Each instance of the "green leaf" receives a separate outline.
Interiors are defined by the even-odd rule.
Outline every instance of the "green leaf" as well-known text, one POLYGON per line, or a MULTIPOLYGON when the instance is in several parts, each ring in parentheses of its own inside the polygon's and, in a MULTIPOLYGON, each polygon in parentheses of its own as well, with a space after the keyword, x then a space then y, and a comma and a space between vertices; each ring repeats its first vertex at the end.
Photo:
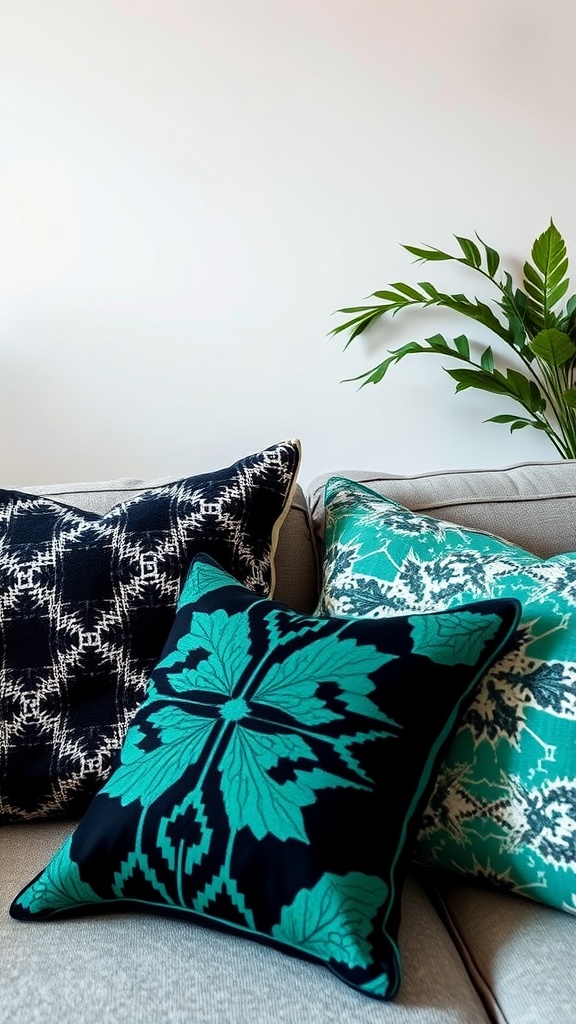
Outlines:
POLYGON ((513 414, 500 414, 484 420, 484 422, 492 422, 502 424, 506 424, 514 422, 518 420, 517 416, 513 414))
POLYGON ((451 665, 463 664, 473 666, 478 661, 487 642, 494 637, 499 627, 500 621, 497 616, 466 611, 456 615, 440 614, 422 614, 409 619, 412 632, 412 645, 413 653, 422 655, 440 664, 451 665))
POLYGON ((430 298, 437 299, 440 294, 438 290, 434 285, 429 282, 419 282, 419 286, 430 298))
POLYGON ((304 951, 326 963, 331 961, 343 964, 352 969, 359 967, 366 968, 372 964, 372 950, 369 938, 375 926, 375 916, 389 893, 387 887, 381 878, 356 872, 345 875, 325 874, 314 887, 300 890, 291 904, 282 909, 280 921, 272 929, 272 936, 294 948, 304 951))
POLYGON ((469 342, 466 336, 460 335, 454 339, 454 344, 459 354, 468 360, 470 357, 470 349, 469 342))
POLYGON ((48 917, 67 909, 101 902, 99 895, 81 878, 78 865, 72 858, 70 852, 72 841, 71 835, 64 842, 40 876, 18 897, 17 903, 31 913, 48 917))
POLYGON ((449 369, 445 371, 457 382, 456 392, 462 391, 468 388, 474 388, 491 393, 510 396, 510 389, 506 384, 505 378, 496 371, 489 373, 483 370, 471 369, 449 369))
POLYGON ((510 424, 510 432, 529 426, 538 429, 546 429, 545 426, 536 420, 523 419, 513 415, 501 415, 497 416, 491 417, 482 422, 492 422, 506 424, 510 424))
POLYGON ((532 248, 533 265, 526 261, 524 268, 525 289, 530 301, 530 311, 535 323, 544 328, 551 328, 557 326, 557 318, 552 310, 567 291, 568 285, 567 273, 568 269, 568 262, 564 240, 551 220, 550 225, 543 234, 536 239, 532 248))
POLYGON ((413 287, 401 282, 395 282, 391 284, 391 286, 408 298, 417 302, 421 302, 426 298, 413 287))
POLYGON ((494 278, 500 264, 500 257, 497 251, 486 244, 476 232, 476 236, 483 247, 485 251, 487 269, 490 277, 494 278))
POLYGON ((148 807, 170 786, 179 781, 186 770, 198 761, 210 732, 218 724, 215 718, 202 717, 188 712, 176 705, 168 705, 147 716, 158 737, 161 745, 147 750, 146 737, 139 726, 132 726, 128 731, 120 757, 120 764, 103 789, 108 796, 119 799, 123 807, 138 800, 144 809, 148 807))
POLYGON ((482 260, 479 249, 473 241, 465 237, 454 235, 459 244, 467 263, 476 268, 480 268, 482 260))
POLYGON ((566 249, 564 241, 562 237, 552 221, 549 226, 534 242, 531 255, 535 265, 545 278, 553 271, 565 258, 566 254, 566 249))
POLYGON ((317 760, 312 748, 297 734, 258 732, 237 725, 223 754, 220 764, 222 794, 231 829, 235 832, 247 826, 258 840, 271 833, 281 840, 294 839, 308 843, 302 812, 302 808, 316 802, 316 789, 344 787, 365 788, 364 786, 318 768, 294 771, 295 779, 280 784, 268 773, 283 759, 293 762, 303 759, 313 762, 317 760))
POLYGON ((480 361, 482 369, 490 373, 494 370, 494 364, 493 351, 489 345, 484 351, 481 356, 480 361))
POLYGON ((576 356, 576 347, 568 335, 554 328, 540 331, 530 343, 530 347, 538 359, 550 365, 559 366, 576 356))
POLYGON ((455 257, 436 248, 431 247, 424 249, 404 244, 403 248, 423 262, 432 261, 438 261, 455 260, 455 257))
POLYGON ((576 388, 572 387, 563 391, 563 398, 566 405, 571 408, 576 408, 576 388))

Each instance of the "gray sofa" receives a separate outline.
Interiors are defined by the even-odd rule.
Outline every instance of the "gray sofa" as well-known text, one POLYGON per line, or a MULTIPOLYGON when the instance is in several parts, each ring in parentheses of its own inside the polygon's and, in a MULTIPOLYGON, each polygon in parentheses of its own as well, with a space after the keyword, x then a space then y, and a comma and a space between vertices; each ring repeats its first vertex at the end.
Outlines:
MULTIPOLYGON (((402 988, 394 1003, 380 1003, 350 989, 321 966, 297 960, 256 943, 174 920, 137 914, 116 914, 30 925, 11 920, 7 909, 14 895, 45 865, 74 822, 41 822, 0 827, 0 1020, 4 1024, 109 1024, 208 1024, 269 1024, 326 1024, 335 1020, 351 1024, 475 1024, 492 1021, 510 1024, 573 1024, 576 1020, 576 921, 570 915, 547 908, 515 895, 475 887, 450 876, 440 879, 412 874, 406 882, 400 940, 403 968, 402 988)), ((337 472, 361 482, 407 506, 450 521, 497 533, 544 557, 559 551, 576 550, 576 462, 525 464, 504 470, 437 473, 396 478, 380 473, 337 472)), ((276 557, 277 581, 275 596, 301 611, 313 612, 317 597, 323 533, 323 477, 312 483, 307 498, 299 487, 281 533, 276 557)), ((143 481, 122 481, 26 489, 101 513, 143 487, 143 481)))

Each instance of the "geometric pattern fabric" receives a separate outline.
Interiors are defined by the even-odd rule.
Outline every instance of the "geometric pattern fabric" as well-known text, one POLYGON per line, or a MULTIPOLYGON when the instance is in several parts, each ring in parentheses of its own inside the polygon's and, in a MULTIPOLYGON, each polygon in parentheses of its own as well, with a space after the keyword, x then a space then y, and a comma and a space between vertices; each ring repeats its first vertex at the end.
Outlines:
POLYGON ((288 441, 246 458, 225 469, 154 487, 116 506, 103 516, 65 506, 51 499, 13 491, 0 491, 0 821, 78 814, 106 778, 171 627, 180 589, 193 555, 206 550, 241 581, 260 594, 269 595, 274 582, 273 557, 278 529, 291 499, 300 459, 299 442, 288 441))

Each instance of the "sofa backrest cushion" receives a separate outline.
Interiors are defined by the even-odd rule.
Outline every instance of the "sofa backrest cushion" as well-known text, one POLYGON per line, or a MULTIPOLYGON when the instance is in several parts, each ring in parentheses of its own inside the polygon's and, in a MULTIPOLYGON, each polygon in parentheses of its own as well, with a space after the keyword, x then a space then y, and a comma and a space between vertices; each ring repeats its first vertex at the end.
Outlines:
POLYGON ((317 477, 307 489, 317 543, 323 544, 324 486, 329 476, 340 476, 359 482, 409 508, 457 524, 488 532, 504 538, 544 558, 563 552, 576 551, 576 460, 526 463, 498 469, 433 472, 409 476, 395 476, 384 472, 358 471, 341 471, 317 477))

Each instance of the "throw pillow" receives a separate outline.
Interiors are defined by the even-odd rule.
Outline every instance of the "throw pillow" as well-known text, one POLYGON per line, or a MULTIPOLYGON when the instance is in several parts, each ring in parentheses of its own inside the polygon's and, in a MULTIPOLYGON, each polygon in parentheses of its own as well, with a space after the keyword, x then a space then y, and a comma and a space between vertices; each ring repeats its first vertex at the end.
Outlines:
POLYGON ((400 974, 397 934, 403 873, 415 816, 426 797, 441 750, 476 679, 515 627, 520 610, 517 601, 485 602, 438 616, 408 616, 384 623, 304 617, 280 603, 256 597, 203 554, 193 564, 181 596, 173 629, 150 682, 146 699, 131 724, 114 773, 93 800, 79 826, 42 873, 13 901, 11 915, 24 920, 42 920, 97 909, 132 907, 184 917, 276 945, 282 950, 323 962, 348 984, 378 998, 390 998, 397 990, 400 974))
POLYGON ((522 620, 514 638, 484 677, 465 714, 440 771, 436 785, 422 821, 416 850, 420 863, 462 873, 576 913, 576 552, 543 560, 499 538, 409 511, 363 486, 343 479, 332 479, 327 484, 325 574, 319 611, 336 615, 386 616, 451 608, 478 598, 516 597, 523 605, 522 620))
POLYGON ((288 441, 246 458, 225 469, 158 486, 120 504, 102 516, 72 508, 49 499, 15 491, 0 492, 0 821, 79 814, 105 779, 131 719, 144 694, 146 681, 160 654, 171 627, 179 592, 193 555, 205 549, 255 591, 268 595, 274 580, 273 558, 279 526, 288 510, 300 459, 299 442, 288 441))

